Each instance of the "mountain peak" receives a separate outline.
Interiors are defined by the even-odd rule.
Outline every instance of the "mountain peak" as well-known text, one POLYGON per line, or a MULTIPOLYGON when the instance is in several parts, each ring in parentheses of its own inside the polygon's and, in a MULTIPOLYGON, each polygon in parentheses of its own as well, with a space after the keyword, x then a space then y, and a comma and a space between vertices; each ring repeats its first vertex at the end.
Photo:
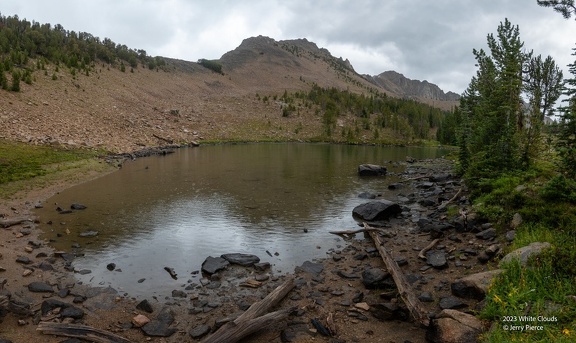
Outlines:
POLYGON ((448 92, 446 93, 436 85, 425 80, 423 81, 409 79, 402 74, 398 72, 390 70, 375 76, 368 77, 372 82, 389 91, 396 94, 402 94, 407 98, 436 100, 447 101, 458 101, 460 97, 459 95, 453 92, 448 92))

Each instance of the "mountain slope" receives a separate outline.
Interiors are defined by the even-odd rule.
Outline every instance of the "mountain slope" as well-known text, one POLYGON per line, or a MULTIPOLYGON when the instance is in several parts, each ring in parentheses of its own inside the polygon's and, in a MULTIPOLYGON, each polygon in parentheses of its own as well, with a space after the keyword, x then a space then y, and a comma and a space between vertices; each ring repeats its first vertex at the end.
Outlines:
MULTIPOLYGON (((333 57, 329 52, 304 39, 278 41, 261 36, 245 39, 239 47, 225 54, 216 62, 222 65, 223 75, 203 67, 197 63, 165 58, 166 66, 152 70, 140 63, 131 71, 121 71, 119 65, 97 62, 90 66, 90 72, 83 73, 46 63, 45 69, 33 72, 34 82, 30 85, 22 83, 20 92, 0 91, 0 138, 39 144, 60 144, 98 148, 119 152, 138 150, 145 146, 164 145, 167 141, 186 142, 201 140, 247 140, 266 139, 275 140, 316 139, 323 134, 323 122, 316 109, 299 104, 295 115, 285 116, 282 109, 285 104, 277 98, 286 92, 309 91, 313 85, 366 94, 384 93, 396 97, 403 97, 402 88, 383 87, 356 73, 348 61, 333 57)), ((338 126, 351 129, 358 127, 357 118, 344 114, 338 118, 338 126)), ((368 134, 360 132, 359 139, 368 134)), ((344 139, 338 135, 334 140, 344 139)))

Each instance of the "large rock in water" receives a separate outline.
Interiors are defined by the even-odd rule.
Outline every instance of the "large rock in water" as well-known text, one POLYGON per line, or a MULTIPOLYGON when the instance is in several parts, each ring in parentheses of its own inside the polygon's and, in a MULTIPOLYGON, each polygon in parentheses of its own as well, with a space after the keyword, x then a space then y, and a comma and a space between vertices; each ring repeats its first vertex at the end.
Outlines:
POLYGON ((358 172, 359 176, 381 176, 386 175, 387 169, 384 167, 379 165, 369 164, 363 164, 358 166, 358 172))
POLYGON ((382 200, 380 201, 373 201, 359 205, 354 208, 352 212, 354 218, 363 221, 378 221, 387 219, 394 215, 402 212, 401 207, 397 204, 393 202, 386 200, 382 200))
POLYGON ((225 259, 221 257, 217 257, 215 258, 211 256, 208 256, 202 264, 201 268, 203 272, 205 272, 209 274, 213 274, 220 270, 225 269, 230 263, 225 259))

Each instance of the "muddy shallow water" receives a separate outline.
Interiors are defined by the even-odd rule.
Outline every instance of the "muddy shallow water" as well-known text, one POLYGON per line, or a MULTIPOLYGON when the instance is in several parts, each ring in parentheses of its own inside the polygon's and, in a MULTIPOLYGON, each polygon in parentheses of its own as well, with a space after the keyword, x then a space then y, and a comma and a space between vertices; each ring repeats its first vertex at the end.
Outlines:
POLYGON ((73 260, 75 270, 85 270, 86 274, 76 274, 80 281, 96 285, 108 285, 132 295, 167 295, 176 287, 201 277, 196 273, 206 257, 235 252, 254 254, 271 263, 274 272, 289 272, 306 260, 327 256, 325 252, 344 243, 327 231, 356 228, 351 212, 353 207, 366 201, 356 196, 363 191, 381 193, 383 198, 394 200, 398 192, 387 191, 387 185, 398 180, 394 174, 402 171, 404 166, 389 161, 404 161, 408 155, 417 158, 441 157, 446 151, 433 148, 388 147, 315 144, 245 144, 206 146, 178 150, 172 155, 149 157, 126 162, 121 170, 98 179, 66 190, 48 200, 42 209, 37 210, 46 239, 50 239, 54 248, 83 255, 73 260), (361 178, 357 176, 357 166, 363 163, 384 164, 392 174, 385 177, 361 178), (84 204, 86 209, 60 215, 56 208, 69 209, 72 203, 84 204), (179 275, 175 281, 163 268, 170 267, 179 275), (106 266, 115 262, 115 271, 109 271, 106 266), (80 237, 89 232, 98 232, 96 236, 80 237))

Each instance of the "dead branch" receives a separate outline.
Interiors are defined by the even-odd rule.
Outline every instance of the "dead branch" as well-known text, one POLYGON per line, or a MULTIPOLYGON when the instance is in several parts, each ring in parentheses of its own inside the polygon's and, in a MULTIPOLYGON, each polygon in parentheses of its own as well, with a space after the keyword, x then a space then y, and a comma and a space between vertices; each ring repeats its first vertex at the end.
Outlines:
POLYGON ((419 252, 418 257, 422 259, 426 259, 425 253, 432 248, 441 240, 438 239, 434 239, 429 245, 424 248, 419 252))
POLYGON ((438 210, 440 210, 444 208, 458 197, 462 190, 462 188, 460 188, 456 194, 450 199, 446 202, 443 202, 439 207, 438 205, 438 210))
POLYGON ((372 227, 368 229, 366 228, 356 230, 352 230, 334 231, 329 231, 329 233, 337 235, 350 235, 363 232, 375 231, 378 232, 384 232, 384 230, 372 227))
MULTIPOLYGON (((374 231, 368 231, 375 244, 380 254, 389 273, 391 274, 396 285, 400 296, 408 308, 414 320, 424 326, 429 326, 429 319, 420 301, 416 296, 399 267, 390 254, 386 251, 380 238, 374 231)), ((368 224, 364 223, 364 228, 371 228, 368 224)))
POLYGON ((101 343, 132 343, 132 341, 104 330, 102 330, 87 326, 74 324, 65 324, 49 322, 40 322, 36 330, 40 331, 44 334, 49 334, 68 337, 79 338, 92 342, 101 343))
POLYGON ((263 299, 255 303, 241 315, 233 321, 227 323, 206 339, 203 343, 217 343, 222 342, 233 343, 238 341, 246 336, 255 332, 273 323, 286 318, 293 309, 282 310, 265 314, 270 308, 274 306, 288 294, 295 286, 294 279, 290 278, 275 289, 263 299))

